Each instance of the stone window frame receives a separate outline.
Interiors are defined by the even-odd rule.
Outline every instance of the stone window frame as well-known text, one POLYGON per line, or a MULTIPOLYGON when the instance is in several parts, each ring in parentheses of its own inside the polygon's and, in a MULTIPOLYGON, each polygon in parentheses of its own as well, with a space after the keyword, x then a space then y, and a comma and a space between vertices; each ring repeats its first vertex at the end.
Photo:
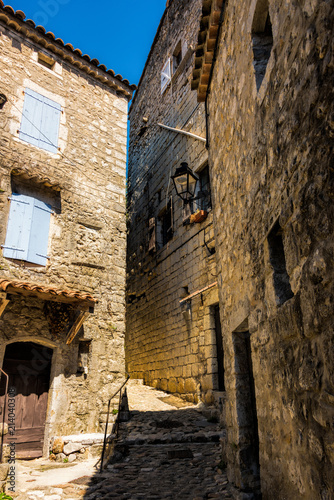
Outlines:
MULTIPOLYGON (((255 75, 255 71, 252 63, 252 67, 254 72, 254 83, 253 94, 258 103, 261 104, 267 91, 271 73, 275 65, 275 57, 273 49, 275 45, 276 33, 277 35, 275 20, 272 12, 271 11, 271 1, 267 0, 268 2, 268 7, 272 28, 273 43, 269 59, 268 60, 264 77, 262 81, 259 89, 257 89, 255 75)), ((263 2, 266 0, 252 0, 249 12, 247 23, 247 30, 249 34, 250 41, 251 47, 252 61, 253 63, 253 47, 252 36, 254 20, 255 15, 259 2, 263 2)))

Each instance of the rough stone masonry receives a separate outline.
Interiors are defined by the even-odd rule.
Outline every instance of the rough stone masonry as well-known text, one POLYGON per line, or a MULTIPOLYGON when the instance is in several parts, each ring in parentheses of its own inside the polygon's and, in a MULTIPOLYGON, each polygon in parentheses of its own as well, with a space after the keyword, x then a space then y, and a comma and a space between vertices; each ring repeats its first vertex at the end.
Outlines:
POLYGON ((231 0, 227 2, 203 2, 203 16, 197 54, 201 59, 194 73, 199 101, 207 100, 209 118, 209 163, 213 185, 214 222, 224 351, 227 400, 225 410, 228 438, 224 451, 228 464, 228 478, 242 489, 260 488, 265 499, 332 499, 334 494, 334 428, 333 259, 334 255, 333 154, 334 120, 333 69, 334 65, 333 42, 334 11, 333 2, 317 0, 288 1, 278 0, 231 0), (210 59, 209 43, 214 33, 217 37, 217 47, 211 51, 215 61, 211 80, 205 79, 207 68, 204 63, 210 59))
MULTIPOLYGON (((34 440, 44 441, 44 453, 48 454, 49 438, 80 433, 96 433, 102 430, 108 398, 124 378, 124 319, 126 226, 125 215, 125 184, 127 129, 127 107, 134 87, 117 75, 71 46, 24 19, 24 14, 0 3, 0 45, 1 49, 0 76, 0 92, 6 99, 0 112, 1 128, 0 161, 0 242, 3 248, 0 257, 1 304, 0 309, 0 365, 11 371, 11 358, 15 357, 10 382, 16 389, 17 413, 21 408, 37 409, 35 424, 28 413, 16 421, 17 429, 43 433, 34 440), (43 266, 22 258, 5 258, 6 243, 11 226, 9 218, 14 196, 43 203, 52 209, 45 262, 43 266), (58 134, 51 145, 46 143, 47 135, 52 129, 55 117, 59 118, 58 134), (36 386, 42 372, 45 387, 36 386), (41 107, 43 115, 39 122, 34 121, 41 107), (72 329, 76 335, 73 340, 66 337, 72 329), (19 366, 23 371, 23 378, 18 371, 19 366)), ((33 453, 37 444, 32 442, 26 453, 33 453)))

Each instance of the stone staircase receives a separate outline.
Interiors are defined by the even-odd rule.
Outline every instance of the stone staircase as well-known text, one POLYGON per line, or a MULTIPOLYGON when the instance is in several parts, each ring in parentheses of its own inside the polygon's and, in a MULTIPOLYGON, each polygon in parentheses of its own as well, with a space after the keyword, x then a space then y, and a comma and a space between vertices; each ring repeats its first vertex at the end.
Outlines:
POLYGON ((221 457, 220 440, 225 437, 225 433, 208 410, 193 407, 166 411, 132 411, 130 421, 120 424, 119 437, 117 441, 109 452, 108 463, 103 473, 93 477, 84 500, 111 499, 148 500, 152 499, 193 500, 201 500, 213 498, 227 499, 232 498, 221 457))

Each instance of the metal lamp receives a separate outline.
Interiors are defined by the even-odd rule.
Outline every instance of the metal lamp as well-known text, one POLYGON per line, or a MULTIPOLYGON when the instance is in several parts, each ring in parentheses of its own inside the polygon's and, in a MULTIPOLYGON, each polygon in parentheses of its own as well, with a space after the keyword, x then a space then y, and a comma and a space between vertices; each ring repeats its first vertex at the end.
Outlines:
POLYGON ((186 162, 182 162, 180 167, 176 168, 175 174, 172 177, 177 194, 185 203, 188 203, 194 198, 196 187, 197 182, 199 179, 197 175, 193 173, 186 162))
POLYGON ((0 109, 2 109, 4 105, 7 101, 7 97, 3 94, 0 94, 0 109))

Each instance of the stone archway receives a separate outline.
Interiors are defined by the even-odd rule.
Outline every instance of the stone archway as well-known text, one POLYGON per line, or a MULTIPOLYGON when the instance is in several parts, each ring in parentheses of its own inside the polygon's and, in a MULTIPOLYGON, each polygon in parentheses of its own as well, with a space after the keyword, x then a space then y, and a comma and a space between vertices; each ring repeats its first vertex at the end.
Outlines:
MULTIPOLYGON (((7 345, 3 362, 3 369, 9 376, 10 405, 7 404, 6 421, 9 425, 10 432, 5 436, 5 443, 15 442, 15 458, 28 459, 37 458, 43 456, 43 448, 49 389, 50 385, 51 362, 53 353, 51 348, 32 342, 15 342, 7 345)), ((0 403, 2 408, 4 396, 4 381, 0 382, 0 403)))

